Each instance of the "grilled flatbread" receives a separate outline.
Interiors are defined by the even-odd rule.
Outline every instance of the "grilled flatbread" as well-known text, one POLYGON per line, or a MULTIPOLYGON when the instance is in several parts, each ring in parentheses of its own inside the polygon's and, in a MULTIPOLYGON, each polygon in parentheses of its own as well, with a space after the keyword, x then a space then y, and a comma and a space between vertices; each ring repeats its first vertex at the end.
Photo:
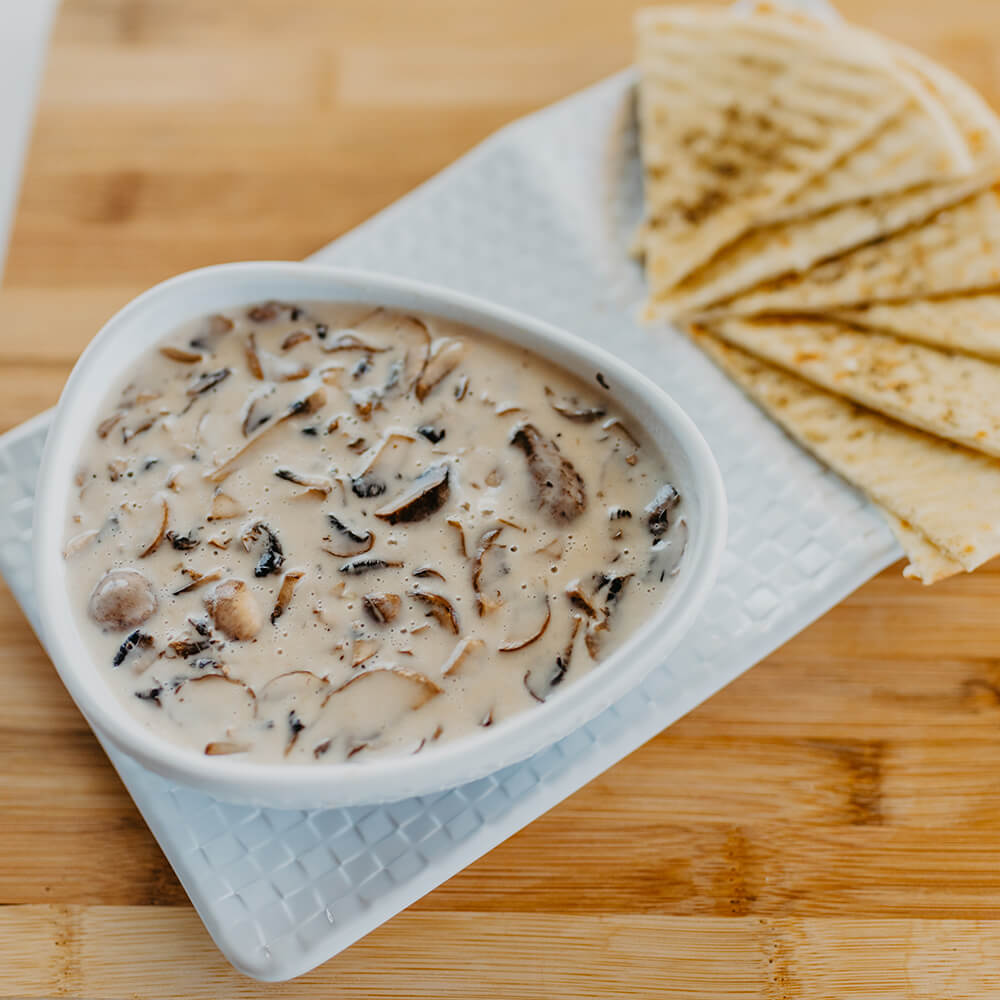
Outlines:
POLYGON ((933 545, 969 572, 1000 553, 1000 462, 893 421, 818 388, 721 341, 696 327, 691 334, 709 356, 797 441, 886 510, 924 535, 933 545))
POLYGON ((914 300, 898 303, 884 303, 839 310, 834 313, 835 317, 860 326, 893 334, 899 337, 950 350, 960 351, 994 361, 1000 361, 1000 288, 984 292, 939 299, 914 300))
POLYGON ((903 572, 904 577, 918 580, 928 586, 963 572, 961 564, 944 553, 930 542, 923 534, 907 522, 901 520, 882 508, 879 508, 904 551, 909 561, 903 572))
POLYGON ((1000 365, 962 355, 954 355, 890 335, 858 330, 840 322, 805 318, 727 318, 711 325, 709 330, 729 343, 812 383, 901 422, 996 457, 1000 458, 1000 365))
POLYGON ((875 46, 845 46, 824 34, 779 19, 703 8, 670 8, 642 11, 637 18, 641 151, 647 178, 658 194, 647 202, 648 227, 644 242, 653 293, 662 293, 867 139, 903 111, 915 94, 909 80, 886 63, 875 46))
POLYGON ((804 274, 776 279, 720 305, 717 312, 738 315, 753 315, 767 312, 788 313, 814 313, 879 301, 890 301, 980 290, 1000 285, 1000 190, 995 186, 937 214, 928 222, 851 251, 819 265, 804 274))

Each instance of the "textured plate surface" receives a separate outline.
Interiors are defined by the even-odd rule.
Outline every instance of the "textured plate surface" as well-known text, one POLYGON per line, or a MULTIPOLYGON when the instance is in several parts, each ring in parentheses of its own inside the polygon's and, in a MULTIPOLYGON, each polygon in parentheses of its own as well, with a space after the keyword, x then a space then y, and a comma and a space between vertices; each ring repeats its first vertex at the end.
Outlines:
MULTIPOLYGON (((399 273, 458 288, 534 314, 613 350, 662 385, 695 419, 721 463, 730 505, 730 538, 717 584, 699 621, 674 655, 639 688, 583 729, 524 763, 446 793, 383 806, 319 811, 273 811, 229 805, 164 781, 115 753, 109 755, 219 947, 239 970, 272 981, 298 975, 327 959, 442 882, 625 756, 751 666, 899 555, 880 517, 853 491, 794 446, 687 342, 667 329, 652 335, 633 321, 643 291, 640 271, 625 256, 630 230, 640 211, 631 114, 631 75, 623 74, 505 129, 436 178, 316 256, 316 260, 399 273)), ((34 612, 29 553, 32 486, 48 420, 43 414, 0 440, 0 569, 31 620, 34 612)))

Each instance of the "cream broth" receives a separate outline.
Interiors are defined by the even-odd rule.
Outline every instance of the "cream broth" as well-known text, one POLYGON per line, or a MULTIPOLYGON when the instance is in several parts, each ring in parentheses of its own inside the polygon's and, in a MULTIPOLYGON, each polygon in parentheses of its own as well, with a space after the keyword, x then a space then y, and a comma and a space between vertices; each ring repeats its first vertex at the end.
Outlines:
POLYGON ((660 452, 596 381, 588 384, 535 355, 446 320, 345 304, 268 302, 189 323, 139 360, 109 394, 76 474, 65 555, 83 639, 115 693, 138 720, 164 737, 208 754, 236 754, 262 761, 359 761, 376 754, 406 754, 477 732, 538 704, 588 672, 646 620, 680 568, 687 534, 683 504, 660 452))

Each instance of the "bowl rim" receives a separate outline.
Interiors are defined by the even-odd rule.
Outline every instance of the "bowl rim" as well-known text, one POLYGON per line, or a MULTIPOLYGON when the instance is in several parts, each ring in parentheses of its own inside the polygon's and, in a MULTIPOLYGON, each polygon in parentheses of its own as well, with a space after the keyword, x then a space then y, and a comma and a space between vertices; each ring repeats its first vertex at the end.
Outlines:
MULTIPOLYGON (((608 351, 548 323, 482 299, 420 281, 376 272, 308 263, 253 261, 198 268, 165 280, 137 296, 104 324, 78 359, 63 389, 45 444, 38 478, 33 521, 32 554, 43 640, 65 686, 93 729, 146 768, 182 784, 203 789, 227 800, 297 808, 378 803, 443 791, 521 761, 571 733, 632 690, 663 660, 693 624, 714 583, 726 541, 727 510, 722 477, 712 452, 692 420, 662 388, 608 351), (668 430, 683 451, 699 506, 683 569, 647 621, 602 663, 546 703, 514 716, 492 730, 448 742, 420 755, 328 764, 263 763, 226 757, 209 757, 159 737, 131 715, 106 683, 88 684, 101 668, 73 637, 77 628, 57 628, 59 621, 74 621, 62 550, 70 493, 67 449, 93 425, 107 385, 126 370, 131 358, 112 371, 94 369, 94 361, 105 342, 127 337, 138 319, 152 306, 203 285, 224 287, 248 278, 261 282, 261 298, 279 297, 268 292, 267 283, 329 284, 330 300, 373 302, 396 298, 410 303, 390 306, 442 315, 458 312, 469 325, 508 343, 522 343, 570 371, 586 367, 606 375, 626 413, 644 407, 655 413, 661 427, 646 429, 655 440, 655 430, 668 430)), ((177 319, 148 336, 147 347, 184 321, 177 319)), ((236 295, 232 308, 256 300, 236 295)), ((304 293, 302 298, 322 299, 322 294, 304 293)))

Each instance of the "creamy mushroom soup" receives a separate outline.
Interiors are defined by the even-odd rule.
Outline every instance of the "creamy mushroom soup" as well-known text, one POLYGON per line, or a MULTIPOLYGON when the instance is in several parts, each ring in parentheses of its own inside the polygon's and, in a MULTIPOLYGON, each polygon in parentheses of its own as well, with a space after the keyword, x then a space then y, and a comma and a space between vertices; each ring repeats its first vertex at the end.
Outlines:
POLYGON ((64 558, 84 641, 116 695, 143 726, 205 754, 236 754, 262 761, 361 761, 377 754, 409 754, 489 727, 545 701, 592 669, 647 619, 680 567, 686 541, 685 504, 658 449, 620 407, 601 372, 586 383, 527 351, 442 319, 344 304, 268 302, 192 321, 138 361, 110 392, 76 470, 64 558))

